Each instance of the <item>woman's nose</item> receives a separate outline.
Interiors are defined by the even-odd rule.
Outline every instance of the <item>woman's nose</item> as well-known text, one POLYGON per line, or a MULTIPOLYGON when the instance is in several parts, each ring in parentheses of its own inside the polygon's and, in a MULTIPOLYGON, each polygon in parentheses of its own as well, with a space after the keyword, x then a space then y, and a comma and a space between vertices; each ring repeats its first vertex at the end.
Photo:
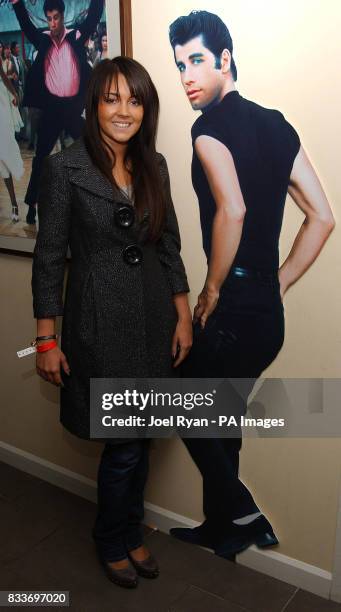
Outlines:
POLYGON ((116 113, 122 116, 128 116, 129 114, 129 107, 127 102, 121 101, 116 107, 116 113))

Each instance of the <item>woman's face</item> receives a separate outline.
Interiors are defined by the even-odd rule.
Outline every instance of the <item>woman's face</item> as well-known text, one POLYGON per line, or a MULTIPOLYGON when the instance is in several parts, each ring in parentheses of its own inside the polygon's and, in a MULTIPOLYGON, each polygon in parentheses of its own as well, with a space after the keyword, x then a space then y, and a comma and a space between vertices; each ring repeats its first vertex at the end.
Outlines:
POLYGON ((11 47, 5 47, 4 50, 4 55, 6 59, 10 58, 11 53, 10 48, 11 47))
POLYGON ((102 37, 101 41, 102 49, 103 51, 107 51, 107 37, 106 35, 102 37))
POLYGON ((137 133, 141 126, 144 113, 143 105, 133 96, 132 96, 125 78, 122 74, 118 74, 117 87, 114 79, 104 93, 98 105, 98 119, 102 136, 111 146, 117 145, 126 145, 133 136, 137 133))

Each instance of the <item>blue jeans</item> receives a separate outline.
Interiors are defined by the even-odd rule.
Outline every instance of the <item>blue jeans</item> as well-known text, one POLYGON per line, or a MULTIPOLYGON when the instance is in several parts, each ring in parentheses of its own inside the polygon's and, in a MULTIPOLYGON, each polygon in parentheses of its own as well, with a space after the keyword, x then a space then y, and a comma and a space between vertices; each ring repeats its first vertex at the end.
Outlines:
POLYGON ((144 489, 148 475, 149 457, 149 439, 144 439, 112 444, 108 443, 104 447, 98 470, 98 512, 92 534, 100 557, 105 561, 118 561, 127 557, 127 551, 135 549, 143 544, 142 521, 144 514, 144 489))
MULTIPOLYGON (((280 296, 278 277, 264 279, 238 278, 230 275, 222 286, 217 307, 208 320, 204 331, 199 324, 194 326, 194 338, 192 348, 182 367, 182 376, 192 378, 225 378, 228 386, 228 379, 239 379, 240 392, 235 402, 235 415, 245 414, 247 399, 257 379, 276 357, 283 343, 284 337, 284 311, 280 296)), ((203 477, 203 510, 213 537, 219 538, 232 520, 258 511, 259 509, 250 492, 238 476, 239 466, 239 454, 242 444, 241 433, 239 438, 184 438, 182 439, 203 477)))

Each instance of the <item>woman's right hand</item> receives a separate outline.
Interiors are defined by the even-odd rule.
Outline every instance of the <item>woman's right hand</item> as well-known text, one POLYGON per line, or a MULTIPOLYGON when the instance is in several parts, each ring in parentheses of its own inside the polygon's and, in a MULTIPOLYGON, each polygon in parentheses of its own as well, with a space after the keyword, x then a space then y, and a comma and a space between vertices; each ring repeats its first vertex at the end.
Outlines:
POLYGON ((45 352, 36 354, 36 366, 37 374, 45 380, 57 386, 62 385, 61 373, 61 366, 68 376, 70 373, 70 368, 65 355, 57 345, 56 347, 45 352))

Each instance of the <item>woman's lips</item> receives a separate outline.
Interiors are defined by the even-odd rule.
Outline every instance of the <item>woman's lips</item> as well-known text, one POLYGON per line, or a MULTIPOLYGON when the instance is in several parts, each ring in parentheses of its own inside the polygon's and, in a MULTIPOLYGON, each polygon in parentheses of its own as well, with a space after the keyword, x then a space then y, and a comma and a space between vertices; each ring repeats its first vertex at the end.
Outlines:
POLYGON ((130 127, 131 123, 129 122, 118 122, 117 121, 113 122, 113 124, 114 126, 120 129, 128 129, 130 127))

